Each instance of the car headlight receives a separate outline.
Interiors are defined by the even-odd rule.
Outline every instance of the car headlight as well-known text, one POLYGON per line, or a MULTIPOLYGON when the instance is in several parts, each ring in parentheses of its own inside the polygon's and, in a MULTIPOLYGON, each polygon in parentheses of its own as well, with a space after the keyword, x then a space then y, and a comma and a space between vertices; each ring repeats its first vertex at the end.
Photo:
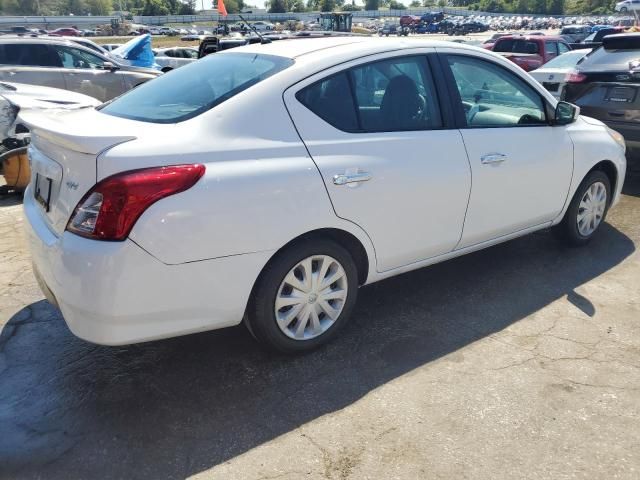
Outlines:
POLYGON ((625 150, 626 152, 626 143, 624 137, 618 132, 608 127, 606 127, 607 132, 614 141, 619 145, 620 145, 624 152, 625 150))

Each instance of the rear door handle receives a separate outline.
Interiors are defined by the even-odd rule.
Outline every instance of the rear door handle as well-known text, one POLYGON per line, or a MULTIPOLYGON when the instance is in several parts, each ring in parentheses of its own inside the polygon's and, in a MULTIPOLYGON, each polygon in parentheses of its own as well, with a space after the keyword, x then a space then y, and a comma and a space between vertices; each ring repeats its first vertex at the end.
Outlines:
POLYGON ((343 185, 363 182, 368 181, 373 177, 367 172, 359 172, 357 173, 349 173, 334 175, 333 179, 333 183, 338 186, 343 185))
POLYGON ((483 155, 481 158, 481 163, 484 164, 490 164, 501 163, 505 161, 507 159, 507 155, 500 153, 490 153, 483 155))

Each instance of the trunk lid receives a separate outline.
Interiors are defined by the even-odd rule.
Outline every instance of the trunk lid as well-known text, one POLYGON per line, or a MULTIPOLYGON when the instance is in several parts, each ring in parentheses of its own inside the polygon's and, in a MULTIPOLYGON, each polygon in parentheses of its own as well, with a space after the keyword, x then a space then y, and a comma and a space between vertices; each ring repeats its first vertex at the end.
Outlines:
POLYGON ((19 120, 30 128, 32 141, 29 148, 29 154, 31 166, 31 187, 28 194, 34 196, 37 202, 41 204, 41 216, 56 235, 62 235, 70 216, 78 203, 89 189, 94 186, 97 180, 97 158, 100 153, 113 146, 137 138, 131 134, 133 121, 101 114, 92 108, 81 111, 67 112, 50 110, 45 112, 32 110, 20 113, 19 120))

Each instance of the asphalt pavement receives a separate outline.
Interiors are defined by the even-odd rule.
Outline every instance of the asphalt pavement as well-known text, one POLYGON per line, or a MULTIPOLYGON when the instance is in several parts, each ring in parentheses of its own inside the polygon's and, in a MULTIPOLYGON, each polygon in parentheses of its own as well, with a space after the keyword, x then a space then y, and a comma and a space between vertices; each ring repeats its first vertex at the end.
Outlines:
POLYGON ((549 232, 540 232, 489 249, 362 288, 352 321, 333 344, 302 357, 284 357, 263 351, 242 327, 119 348, 96 346, 73 337, 58 311, 46 302, 36 286, 22 232, 23 218, 19 199, 0 199, 0 479, 89 479, 118 478, 323 479, 638 479, 640 475, 640 220, 640 176, 628 179, 624 196, 592 243, 581 250, 561 247, 549 232))

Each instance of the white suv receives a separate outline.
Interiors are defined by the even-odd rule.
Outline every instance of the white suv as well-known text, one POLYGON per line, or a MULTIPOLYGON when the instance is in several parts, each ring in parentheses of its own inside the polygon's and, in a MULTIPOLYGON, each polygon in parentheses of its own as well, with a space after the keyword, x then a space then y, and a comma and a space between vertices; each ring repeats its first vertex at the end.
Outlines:
POLYGON ((624 13, 632 11, 640 10, 640 0, 625 0, 621 2, 618 2, 615 6, 615 11, 619 12, 624 13))

